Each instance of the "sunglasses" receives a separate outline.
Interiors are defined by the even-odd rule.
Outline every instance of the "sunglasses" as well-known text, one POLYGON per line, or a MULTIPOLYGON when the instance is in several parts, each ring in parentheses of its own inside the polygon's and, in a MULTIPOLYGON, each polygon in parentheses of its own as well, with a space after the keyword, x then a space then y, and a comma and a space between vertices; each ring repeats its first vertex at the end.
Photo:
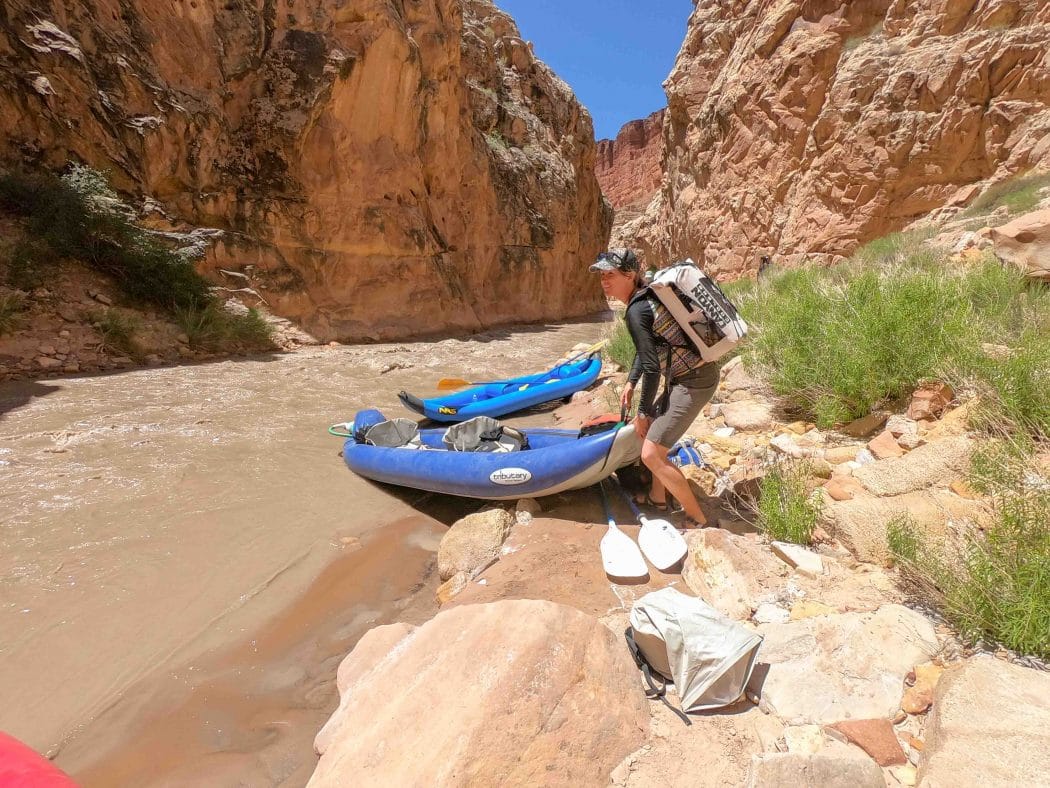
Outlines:
POLYGON ((597 259, 600 262, 610 262, 619 270, 623 272, 632 271, 633 269, 627 261, 626 261, 617 254, 610 252, 600 253, 597 259))

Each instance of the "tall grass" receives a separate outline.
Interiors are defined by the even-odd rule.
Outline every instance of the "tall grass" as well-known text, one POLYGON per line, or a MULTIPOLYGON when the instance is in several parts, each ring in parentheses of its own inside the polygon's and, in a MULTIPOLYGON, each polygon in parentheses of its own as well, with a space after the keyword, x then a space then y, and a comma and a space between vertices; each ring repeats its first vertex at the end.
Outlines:
POLYGON ((11 331, 19 322, 21 314, 25 307, 25 300, 23 295, 18 292, 0 294, 0 336, 11 331))
POLYGON ((214 349, 229 343, 239 344, 249 349, 261 349, 271 346, 272 328, 255 309, 248 309, 245 314, 233 314, 215 303, 211 303, 202 308, 177 309, 175 315, 177 324, 187 336, 190 345, 195 348, 214 349))
POLYGON ((1038 435, 1050 436, 1050 343, 1045 340, 1050 322, 1050 296, 1045 288, 1026 282, 1022 275, 989 257, 967 269, 932 263, 927 253, 908 256, 909 243, 897 240, 871 251, 868 259, 882 259, 881 267, 853 263, 830 269, 802 269, 787 271, 761 284, 738 302, 753 331, 745 351, 750 364, 760 366, 776 392, 800 412, 825 427, 864 415, 873 409, 902 400, 924 379, 941 378, 960 390, 975 388, 983 393, 987 418, 1038 435), (991 357, 982 350, 983 343, 1006 345, 1010 352, 1004 357, 991 357))
POLYGON ((1006 206, 1011 215, 1019 215, 1032 210, 1041 200, 1041 190, 1050 186, 1050 173, 1034 173, 993 184, 981 193, 964 212, 964 217, 991 212, 1002 206, 1006 206))
POLYGON ((631 337, 625 321, 622 315, 617 317, 607 337, 608 341, 603 351, 606 358, 615 363, 625 370, 629 370, 633 364, 636 353, 635 346, 631 337))
POLYGON ((1016 441, 1002 440, 990 443, 975 455, 970 474, 970 486, 990 496, 995 517, 983 533, 970 533, 959 549, 948 550, 928 543, 919 529, 905 516, 888 525, 888 544, 913 595, 937 606, 967 639, 1001 645, 1016 651, 1050 660, 1050 488, 1043 479, 1031 473, 1016 441))
POLYGON ((806 483, 811 475, 806 464, 792 461, 782 461, 774 464, 762 478, 756 514, 759 527, 773 540, 790 542, 807 546, 811 541, 813 532, 819 521, 822 507, 820 498, 811 494, 806 483))

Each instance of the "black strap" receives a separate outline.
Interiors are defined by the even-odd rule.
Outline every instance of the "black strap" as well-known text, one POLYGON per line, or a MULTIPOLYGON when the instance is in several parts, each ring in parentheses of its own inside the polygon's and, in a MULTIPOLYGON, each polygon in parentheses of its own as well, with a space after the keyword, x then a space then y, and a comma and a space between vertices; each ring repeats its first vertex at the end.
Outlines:
POLYGON ((634 638, 633 629, 629 626, 624 633, 628 647, 637 666, 641 669, 644 678, 649 688, 645 693, 647 698, 659 700, 680 718, 687 726, 691 726, 691 720, 683 711, 672 706, 666 697, 666 682, 658 686, 653 679, 652 670, 642 654, 634 638))

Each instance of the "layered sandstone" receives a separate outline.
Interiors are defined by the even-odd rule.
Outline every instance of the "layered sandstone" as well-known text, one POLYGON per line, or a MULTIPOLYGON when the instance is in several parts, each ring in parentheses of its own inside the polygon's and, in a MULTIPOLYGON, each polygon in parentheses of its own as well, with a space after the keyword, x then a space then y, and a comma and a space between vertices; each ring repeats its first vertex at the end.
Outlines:
POLYGON ((616 211, 616 218, 619 223, 624 209, 644 209, 659 189, 662 175, 661 162, 663 154, 663 126, 666 109, 661 109, 642 119, 629 121, 619 131, 614 140, 602 139, 597 142, 596 174, 603 193, 609 200, 616 211))
POLYGON ((846 3, 835 0, 727 0, 698 4, 666 87, 668 96, 663 187, 645 215, 618 235, 641 248, 652 265, 691 255, 719 275, 737 275, 757 269, 761 255, 772 255, 775 263, 792 265, 806 258, 827 264, 853 252, 860 244, 900 228, 934 210, 966 202, 976 194, 975 183, 1004 178, 1050 160, 1050 7, 1042 0, 868 0, 846 3))
POLYGON ((298 321, 319 338, 372 339, 573 316, 600 309, 603 301, 582 266, 605 244, 611 219, 593 174, 595 152, 591 119, 565 84, 535 57, 510 18, 486 0, 428 0, 406 4, 367 0, 307 0, 292 4, 161 0, 53 0, 41 4, 14 0, 0 16, 0 159, 58 167, 77 159, 110 173, 115 186, 192 225, 221 228, 225 234, 203 266, 246 274, 274 312, 298 321))

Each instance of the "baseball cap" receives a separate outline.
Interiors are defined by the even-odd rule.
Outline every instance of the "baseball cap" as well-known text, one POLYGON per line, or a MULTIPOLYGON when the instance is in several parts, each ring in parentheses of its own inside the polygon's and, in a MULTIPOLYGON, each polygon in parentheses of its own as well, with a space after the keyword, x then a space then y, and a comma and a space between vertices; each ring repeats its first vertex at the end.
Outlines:
POLYGON ((618 270, 625 273, 637 272, 639 268, 639 263, 635 254, 630 249, 612 249, 600 254, 595 263, 588 268, 592 272, 618 270))

